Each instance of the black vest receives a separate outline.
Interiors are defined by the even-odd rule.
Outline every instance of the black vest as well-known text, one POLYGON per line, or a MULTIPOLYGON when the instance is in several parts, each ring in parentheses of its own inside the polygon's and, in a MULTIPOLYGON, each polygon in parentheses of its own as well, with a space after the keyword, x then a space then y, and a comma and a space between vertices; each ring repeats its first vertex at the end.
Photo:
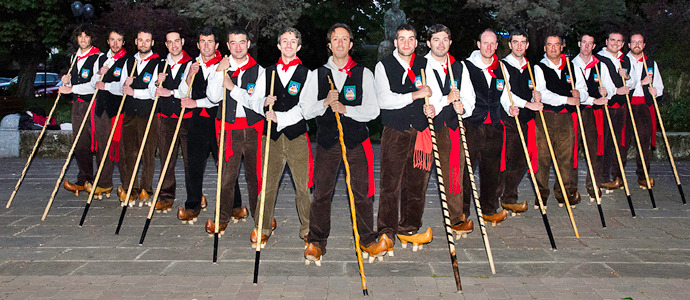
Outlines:
MULTIPOLYGON (((101 115, 104 109, 110 118, 115 117, 119 108, 120 103, 122 100, 122 96, 113 94, 107 90, 102 90, 98 92, 95 115, 101 115)), ((120 81, 121 76, 128 76, 128 74, 123 74, 123 68, 126 62, 131 59, 134 59, 132 55, 126 54, 124 56, 115 61, 115 62, 108 70, 105 74, 102 81, 105 83, 111 83, 120 81)), ((99 69, 103 67, 108 58, 106 54, 99 56, 98 65, 99 69)))
MULTIPOLYGON (((598 54, 594 54, 597 58, 607 66, 611 79, 617 89, 618 88, 623 87, 623 79, 619 74, 617 70, 619 70, 618 63, 614 64, 609 58, 602 56, 598 54)), ((616 94, 609 100, 608 105, 610 106, 616 103, 622 106, 622 105, 626 104, 626 95, 618 95, 616 94)), ((620 62, 621 67, 627 70, 628 74, 630 74, 631 66, 629 58, 625 54, 620 62)), ((633 92, 633 89, 630 89, 630 96, 633 92)))
MULTIPOLYGON (((275 74, 275 81, 274 94, 277 98, 273 108, 275 112, 283 112, 287 111, 295 106, 299 103, 299 97, 304 87, 309 70, 308 68, 298 64, 297 67, 289 82, 285 85, 281 81, 279 76, 275 74)), ((276 130, 276 126, 271 126, 271 139, 276 141, 283 133, 290 141, 307 132, 307 125, 306 120, 302 119, 296 123, 285 128, 279 132, 276 130)), ((277 65, 270 65, 265 71, 267 87, 266 88, 266 96, 270 95, 271 73, 276 70, 277 65)), ((264 136, 266 133, 267 127, 264 127, 264 136)), ((264 111, 268 111, 268 107, 264 107, 264 111)))
POLYGON ((493 71, 496 77, 491 79, 490 85, 487 85, 486 79, 482 70, 466 59, 465 63, 467 67, 470 79, 472 83, 476 97, 475 106, 472 116, 466 119, 471 125, 477 126, 483 124, 490 112, 491 120, 491 124, 497 124, 500 120, 502 107, 500 101, 501 94, 505 88, 505 82, 502 70, 498 67, 493 71))
MULTIPOLYGON (((585 82, 587 86, 589 96, 595 99, 601 98, 601 95, 599 91, 600 83, 600 79, 597 74, 595 68, 591 68, 588 76, 586 76, 584 69, 575 68, 577 69, 574 71, 580 70, 585 78, 585 82)), ((592 105, 592 109, 601 109, 604 107, 600 105, 592 105)), ((601 69, 601 61, 596 64, 599 69, 601 69)))
MULTIPOLYGON (((433 121, 435 128, 439 128, 444 125, 454 130, 458 128, 458 116, 454 109, 452 104, 448 104, 437 114, 433 121)), ((436 77, 436 81, 441 89, 443 96, 447 96, 450 92, 452 85, 450 81, 450 74, 446 74, 445 81, 442 82, 440 74, 437 70, 433 70, 433 72, 428 72, 436 77)), ((455 61, 451 66, 455 82, 455 87, 459 89, 460 87, 463 67, 460 61, 455 61)))
MULTIPOLYGON (((532 82, 528 71, 515 68, 504 60, 503 59, 506 70, 510 77, 509 84, 510 82, 510 91, 515 95, 529 102, 532 98, 532 90, 535 86, 532 82)), ((520 121, 525 123, 535 118, 535 112, 527 108, 521 108, 518 117, 520 121)), ((501 119, 505 121, 514 122, 514 118, 504 111, 506 110, 501 109, 501 119)))
MULTIPOLYGON (((153 78, 156 67, 160 63, 160 58, 154 58, 149 60, 145 67, 142 69, 137 67, 136 73, 131 86, 134 89, 147 89, 150 82, 153 78)), ((131 96, 127 96, 126 99, 124 109, 125 113, 132 115, 137 115, 147 117, 153 108, 153 100, 149 99, 137 99, 131 96)), ((134 66, 136 59, 127 60, 127 67, 130 72, 134 66)), ((125 75, 129 77, 129 74, 125 75)))
MULTIPOLYGON (((646 62, 647 64, 647 69, 644 69, 644 64, 642 64, 643 71, 641 73, 640 81, 644 79, 648 73, 653 79, 655 75, 655 61, 647 56, 646 62)), ((653 105, 653 98, 649 91, 649 85, 642 85, 642 87, 645 98, 646 105, 650 106, 653 105)), ((663 96, 656 96, 657 100, 660 101, 663 96)), ((653 87, 655 82, 652 82, 653 87)))
MULTIPOLYGON (((390 127, 403 132, 413 126, 417 131, 422 131, 427 128, 428 124, 427 118, 423 111, 423 107, 424 103, 423 99, 417 99, 403 108, 393 110, 385 109, 381 109, 380 113, 381 117, 381 121, 384 126, 390 127)), ((407 70, 403 68, 392 54, 380 60, 384 67, 391 91, 395 93, 402 94, 410 93, 418 90, 416 83, 411 81, 407 75, 407 70), (405 83, 401 85, 401 78, 405 73, 405 83)), ((421 86, 421 69, 425 68, 427 63, 426 58, 417 56, 416 57, 411 67, 420 86, 421 86)))
MULTIPOLYGON (((173 78, 170 64, 166 67, 165 72, 167 74, 166 78, 162 84, 162 87, 172 91, 179 88, 179 86, 186 76, 184 72, 187 66, 188 65, 194 62, 194 60, 190 60, 180 65, 177 74, 173 78)), ((171 117, 173 114, 179 117, 181 110, 181 99, 173 96, 166 97, 159 97, 158 107, 158 111, 167 117, 171 117)), ((166 58, 160 60, 159 65, 158 73, 162 73, 161 70, 165 66, 166 58)))
MULTIPOLYGON (((192 82, 190 97, 195 100, 206 98, 207 96, 208 77, 204 77, 203 71, 201 65, 200 68, 196 75, 195 74, 194 79, 192 82)), ((210 69, 208 76, 210 76, 212 71, 210 69)), ((199 63, 203 65, 203 62, 199 63)))
MULTIPOLYGON (((99 56, 98 54, 94 54, 84 59, 85 61, 81 68, 73 68, 71 72, 71 84, 74 85, 82 84, 90 82, 95 73, 99 70, 93 70, 96 61, 98 60, 99 56)), ((93 94, 83 95, 73 94, 73 102, 80 98, 86 102, 90 101, 93 94)))
MULTIPOLYGON (((253 93, 258 76, 260 66, 257 64, 244 71, 242 75, 242 85, 239 87, 253 93)), ((237 105, 237 101, 231 97, 231 91, 226 89, 226 110, 225 121, 229 123, 234 123, 235 121, 237 105)), ((243 106, 247 122, 250 126, 264 119, 261 115, 243 106)), ((237 77, 230 76, 235 72, 228 70, 227 73, 234 84, 237 84, 237 77)), ((222 117, 222 110, 219 110, 216 118, 220 120, 222 117)))
MULTIPOLYGON (((345 106, 358 106, 362 104, 363 90, 362 88, 364 67, 358 64, 350 69, 352 75, 347 78, 339 94, 338 101, 345 106)), ((339 134, 335 114, 329 106, 323 115, 316 117, 317 131, 317 143, 325 149, 329 149, 339 143, 339 134)), ((359 122, 341 114, 340 119, 343 129, 343 134, 346 147, 351 149, 359 145, 370 136, 366 123, 359 122)), ((332 81, 333 77, 331 70, 324 66, 317 68, 318 88, 318 95, 317 99, 325 99, 330 91, 329 75, 332 81)))
MULTIPOLYGON (((571 77, 568 72, 568 68, 564 67, 560 72, 560 77, 559 79, 557 72, 540 61, 537 65, 542 69, 546 84, 546 89, 558 95, 568 97, 572 97, 572 92, 571 94, 572 87, 571 83, 566 80, 571 77)), ((543 111, 550 111, 560 113, 565 107, 569 112, 573 112, 577 109, 574 106, 565 104, 557 106, 554 106, 544 103, 543 111)), ((574 73, 571 80, 575 83, 574 73)))

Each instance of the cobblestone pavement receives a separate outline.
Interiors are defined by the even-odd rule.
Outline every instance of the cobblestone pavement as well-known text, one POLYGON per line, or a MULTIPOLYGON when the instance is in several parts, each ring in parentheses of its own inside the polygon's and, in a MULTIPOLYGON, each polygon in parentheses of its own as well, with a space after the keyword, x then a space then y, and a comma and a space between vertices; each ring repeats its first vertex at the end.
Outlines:
MULTIPOLYGON (((333 203, 332 231, 322 267, 304 265, 302 240, 298 237, 298 221, 289 171, 284 174, 276 206, 277 229, 262 252, 259 285, 252 285, 255 252, 250 246, 251 221, 231 224, 220 241, 218 264, 212 264, 213 239, 204 232, 203 223, 213 217, 216 175, 211 163, 204 185, 210 209, 201 213, 198 224, 183 226, 173 213, 155 214, 144 245, 137 245, 149 208, 129 208, 120 235, 114 234, 121 209, 115 195, 109 199, 94 200, 83 227, 77 226, 88 195, 75 196, 61 188, 46 221, 40 219, 64 160, 36 158, 11 207, 4 208, 26 160, 26 158, 0 159, 3 171, 0 178, 0 299, 110 299, 133 298, 160 299, 271 299, 282 298, 337 299, 362 297, 362 288, 358 271, 343 172, 339 179, 333 203)), ((565 209, 557 206, 553 198, 549 199, 548 215, 558 249, 552 251, 539 213, 531 209, 494 227, 486 226, 496 268, 496 274, 491 273, 478 225, 469 237, 456 242, 463 293, 456 293, 444 232, 437 186, 434 173, 428 187, 423 229, 430 226, 437 238, 417 252, 396 245, 394 257, 386 256, 383 262, 364 263, 370 298, 394 297, 401 299, 622 299, 687 299, 690 288, 690 206, 683 206, 668 162, 653 162, 650 172, 657 182, 653 192, 659 209, 652 209, 647 192, 631 186, 632 197, 637 217, 632 219, 623 190, 603 195, 602 204, 607 226, 602 228, 596 205, 585 200, 573 210, 580 236, 576 239, 565 209)), ((183 205, 185 197, 183 163, 179 162, 176 170, 178 181, 176 206, 183 205)), ((534 197, 529 179, 522 181, 519 195, 531 205, 534 197)), ((690 162, 679 162, 680 181, 690 185, 690 162)), ((585 170, 579 169, 580 193, 586 196, 584 185, 585 170)), ((626 169, 629 182, 635 182, 634 163, 626 169)), ((65 178, 76 179, 76 164, 72 164, 65 178)), ((246 204, 246 184, 241 180, 241 186, 246 204)), ((375 167, 377 182, 380 169, 377 158, 375 167)), ((114 182, 120 181, 116 170, 114 182)), ((380 154, 375 144, 375 157, 380 154)))

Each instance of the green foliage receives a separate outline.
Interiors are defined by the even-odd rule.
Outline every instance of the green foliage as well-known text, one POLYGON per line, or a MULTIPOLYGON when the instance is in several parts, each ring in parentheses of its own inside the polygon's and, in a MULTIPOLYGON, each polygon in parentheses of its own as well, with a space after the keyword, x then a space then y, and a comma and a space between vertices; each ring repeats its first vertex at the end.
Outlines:
POLYGON ((671 132, 675 131, 686 132, 690 131, 690 74, 685 71, 677 69, 667 69, 669 70, 660 69, 664 83, 664 92, 663 101, 660 101, 660 109, 666 130, 671 132))

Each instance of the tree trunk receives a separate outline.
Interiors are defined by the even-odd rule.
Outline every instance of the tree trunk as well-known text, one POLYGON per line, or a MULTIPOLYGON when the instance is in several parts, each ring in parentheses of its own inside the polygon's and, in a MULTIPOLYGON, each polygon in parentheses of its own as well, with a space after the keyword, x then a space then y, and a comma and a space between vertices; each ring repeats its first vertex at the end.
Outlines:
POLYGON ((36 73, 40 60, 34 57, 30 56, 24 61, 21 61, 20 64, 22 67, 19 72, 18 76, 17 89, 17 96, 24 100, 29 100, 35 98, 35 93, 34 84, 36 73))

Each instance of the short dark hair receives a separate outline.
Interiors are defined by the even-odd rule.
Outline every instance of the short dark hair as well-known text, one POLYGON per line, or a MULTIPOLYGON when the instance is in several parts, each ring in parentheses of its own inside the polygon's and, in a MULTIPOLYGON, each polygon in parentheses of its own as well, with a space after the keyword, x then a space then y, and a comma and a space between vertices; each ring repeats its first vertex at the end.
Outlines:
POLYGON ((198 31, 197 38, 199 38, 202 36, 213 36, 216 43, 218 43, 218 37, 214 29, 210 27, 205 27, 198 31))
POLYGON ((119 27, 111 27, 108 31, 108 38, 111 33, 115 33, 123 37, 125 36, 125 32, 119 27))
POLYGON ((278 34, 277 40, 278 44, 280 44, 281 36, 286 33, 293 33, 298 40, 298 45, 302 45, 302 40, 301 33, 295 28, 291 27, 287 27, 282 30, 281 30, 279 36, 278 34))
POLYGON ((417 37, 417 33, 413 26, 412 26, 408 24, 400 24, 396 29, 396 40, 400 31, 412 31, 414 34, 415 38, 417 37))
POLYGON ((439 32, 443 32, 447 33, 449 39, 451 39, 451 33, 450 29, 446 26, 442 24, 435 24, 428 28, 427 35, 427 40, 431 40, 432 36, 437 33, 439 32))
POLYGON ((527 39, 529 40, 529 37, 526 31, 521 29, 515 29, 510 32, 509 38, 509 42, 512 41, 513 37, 518 36, 523 36, 527 39))
POLYGON ((612 34, 620 34, 623 38, 624 41, 625 39, 625 35, 619 30, 612 30, 607 33, 607 39, 609 39, 612 34))
POLYGON ((347 24, 341 23, 335 23, 335 24, 331 26, 327 33, 327 40, 330 41, 332 33, 338 28, 340 28, 345 29, 348 33, 351 41, 353 38, 353 34, 351 29, 347 24))
POLYGON ((167 35, 171 33, 176 33, 181 37, 179 38, 183 38, 183 37, 180 31, 175 29, 170 29, 172 30, 169 30, 165 33, 164 38, 166 42, 167 40, 167 35))
POLYGON ((83 33, 90 37, 92 41, 92 45, 94 41, 93 28, 90 24, 83 23, 78 26, 77 26, 73 32, 73 38, 74 42, 77 42, 77 38, 83 33))
POLYGON ((585 36, 589 36, 593 38, 594 40, 594 35, 590 34, 592 33, 587 32, 583 32, 578 35, 578 41, 582 41, 582 40, 585 36))
POLYGON ((558 34, 556 33, 550 33, 552 34, 547 34, 544 39, 544 45, 545 47, 548 39, 548 38, 552 37, 556 37, 558 38, 560 43, 563 44, 564 42, 563 38, 558 34))
POLYGON ((630 42, 633 35, 640 35, 642 38, 644 43, 646 43, 646 39, 644 35, 640 32, 632 32, 630 36, 630 40, 629 38, 630 42))
POLYGON ((228 31, 227 37, 228 35, 228 39, 231 34, 236 35, 245 35, 248 41, 250 40, 250 38, 249 34, 246 29, 237 26, 232 28, 228 31))
POLYGON ((141 33, 146 33, 151 35, 152 37, 152 39, 154 39, 154 35, 153 35, 152 31, 146 28, 142 28, 138 30, 137 31, 136 36, 137 36, 141 33))
POLYGON ((477 36, 477 41, 481 41, 481 37, 483 34, 488 32, 494 34, 498 39, 498 36, 494 30, 490 28, 488 28, 484 30, 477 36))

